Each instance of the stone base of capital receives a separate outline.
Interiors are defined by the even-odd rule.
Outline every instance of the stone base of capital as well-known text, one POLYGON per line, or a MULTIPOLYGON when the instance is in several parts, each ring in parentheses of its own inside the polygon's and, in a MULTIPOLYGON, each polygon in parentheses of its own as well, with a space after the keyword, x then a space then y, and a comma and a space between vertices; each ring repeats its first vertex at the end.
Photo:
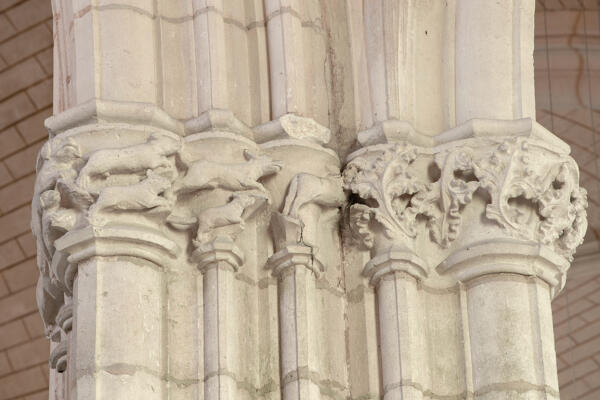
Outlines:
POLYGON ((127 256, 141 258, 161 266, 177 254, 178 246, 160 232, 143 226, 123 225, 108 225, 100 227, 90 226, 68 232, 55 242, 56 252, 52 262, 52 270, 58 274, 58 278, 66 289, 67 293, 71 293, 78 265, 81 261, 96 256, 127 256))
POLYGON ((416 279, 424 279, 428 276, 426 263, 419 257, 413 253, 405 250, 391 248, 388 250, 377 254, 364 266, 363 275, 369 278, 371 285, 376 286, 382 277, 390 273, 399 272, 404 272, 412 276, 416 279))
POLYGON ((68 293, 72 292, 73 284, 79 262, 95 256, 109 257, 114 256, 125 256, 142 258, 161 267, 177 254, 178 248, 177 244, 170 240, 157 230, 139 225, 119 225, 115 224, 100 227, 89 226, 71 231, 55 241, 56 252, 52 262, 52 270, 59 274, 58 278, 66 288, 68 293))
POLYGON ((197 263, 197 266, 200 271, 204 273, 205 271, 213 266, 217 266, 222 263, 224 263, 233 269, 233 271, 237 271, 244 262, 244 257, 243 253, 230 237, 218 236, 212 241, 199 244, 192 255, 192 260, 197 263))
POLYGON ((312 248, 308 246, 299 244, 295 245, 288 245, 271 256, 268 262, 268 268, 272 269, 272 274, 278 277, 285 273, 285 271, 293 267, 302 266, 307 268, 314 273, 317 279, 323 271, 324 273, 324 266, 315 255, 312 248))
POLYGON ((93 256, 116 256, 120 255, 144 258, 161 266, 164 256, 171 257, 177 254, 178 246, 160 232, 154 229, 138 225, 121 225, 115 224, 100 227, 90 226, 69 232, 55 242, 56 249, 69 254, 68 261, 73 264, 93 256))
POLYGON ((267 267, 272 270, 273 276, 279 277, 288 269, 298 266, 304 266, 313 272, 317 279, 324 270, 324 266, 316 256, 314 248, 303 243, 302 238, 304 225, 300 220, 280 213, 274 213, 271 222, 271 227, 275 242, 275 246, 278 251, 269 258, 267 267))
POLYGON ((570 262, 562 256, 557 254, 549 247, 533 242, 506 239, 494 241, 485 241, 473 244, 456 251, 448 257, 436 269, 441 274, 454 274, 459 281, 466 282, 485 275, 508 273, 518 274, 526 276, 535 276, 546 282, 551 288, 552 296, 561 290, 565 283, 566 275, 570 262))

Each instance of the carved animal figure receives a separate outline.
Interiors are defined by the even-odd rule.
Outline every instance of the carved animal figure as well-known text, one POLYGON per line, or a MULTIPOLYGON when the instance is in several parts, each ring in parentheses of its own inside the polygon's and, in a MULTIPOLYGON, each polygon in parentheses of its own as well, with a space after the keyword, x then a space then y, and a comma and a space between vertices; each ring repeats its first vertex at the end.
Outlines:
POLYGON ((56 139, 45 143, 39 154, 36 168, 37 174, 35 192, 33 196, 32 205, 33 210, 31 224, 31 228, 34 233, 38 245, 38 249, 45 249, 42 252, 38 251, 38 268, 43 272, 47 269, 47 265, 50 261, 49 256, 43 236, 42 217, 44 209, 41 203, 42 193, 56 188, 58 181, 63 180, 72 181, 77 175, 77 170, 83 162, 79 146, 70 138, 65 141, 58 142, 56 139), (59 143, 58 147, 52 148, 54 143, 59 143))
POLYGON ((55 190, 46 190, 40 197, 40 203, 42 211, 41 224, 41 235, 48 261, 52 260, 54 253, 54 242, 74 227, 77 220, 77 211, 70 209, 65 209, 60 207, 61 197, 59 192, 55 190))
POLYGON ((175 194, 208 189, 220 188, 231 191, 241 191, 255 189, 264 193, 266 190, 262 184, 257 181, 262 177, 279 172, 282 167, 282 163, 274 160, 265 155, 256 156, 245 150, 244 155, 247 161, 240 163, 220 163, 202 160, 192 163, 189 166, 185 175, 180 181, 175 184, 174 189, 175 194))
POLYGON ((338 175, 334 176, 320 177, 306 173, 299 173, 292 178, 284 204, 283 214, 299 219, 298 215, 300 208, 309 203, 311 203, 326 207, 338 207, 342 205, 346 199, 342 186, 341 176, 338 175))
POLYGON ((226 204, 222 206, 207 209, 200 212, 197 217, 198 229, 197 240, 202 241, 211 232, 215 229, 233 225, 238 225, 241 231, 244 227, 244 222, 243 215, 246 209, 254 204, 257 199, 256 197, 243 194, 234 193, 230 201, 226 204))
POLYGON ((181 147, 180 142, 164 135, 152 134, 145 143, 130 146, 122 148, 114 148, 97 150, 90 155, 88 161, 81 170, 77 179, 77 184, 83 188, 88 188, 92 176, 101 176, 106 177, 114 173, 133 173, 150 169, 165 168, 170 170, 171 164, 167 157, 177 152, 181 147))
POLYGON ((36 190, 41 193, 47 190, 54 189, 58 179, 70 180, 74 180, 77 175, 77 170, 83 162, 81 151, 78 145, 72 139, 68 139, 56 149, 52 150, 52 142, 47 142, 40 151, 37 167, 36 190))
POLYGON ((94 197, 90 193, 76 185, 74 181, 59 179, 56 184, 56 190, 61 194, 61 202, 64 207, 72 208, 80 212, 80 213, 88 209, 90 205, 94 203, 94 197))
POLYGON ((38 278, 38 282, 36 288, 36 302, 45 326, 45 332, 47 336, 50 336, 55 327, 56 322, 55 321, 57 315, 60 308, 64 302, 64 293, 53 283, 49 277, 42 275, 38 278))
POLYGON ((92 218, 98 211, 124 211, 122 210, 136 211, 154 209, 167 210, 170 206, 170 202, 165 198, 160 195, 172 185, 170 180, 148 169, 147 176, 144 180, 132 185, 108 187, 101 189, 97 200, 90 210, 89 214, 92 218))

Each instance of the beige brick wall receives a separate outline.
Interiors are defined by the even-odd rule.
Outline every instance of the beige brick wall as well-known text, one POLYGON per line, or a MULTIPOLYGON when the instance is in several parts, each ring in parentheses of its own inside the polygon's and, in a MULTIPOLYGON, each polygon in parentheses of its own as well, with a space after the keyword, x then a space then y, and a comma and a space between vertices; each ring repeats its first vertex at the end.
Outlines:
POLYGON ((553 307, 555 322, 555 332, 561 396, 563 400, 600 400, 600 274, 580 277, 572 276, 568 282, 566 290, 554 301, 553 307))
POLYGON ((35 284, 38 276, 35 258, 35 245, 29 231, 30 207, 34 178, 35 156, 47 134, 43 126, 43 120, 51 114, 52 96, 52 32, 50 0, 0 0, 0 400, 19 399, 47 399, 48 371, 47 362, 49 350, 35 302, 35 284))
POLYGON ((600 231, 600 126, 600 6, 598 0, 585 1, 586 8, 582 9, 583 0, 538 0, 535 31, 536 37, 534 59, 536 83, 537 120, 571 145, 573 156, 579 164, 581 175, 581 185, 588 190, 590 207, 589 212, 590 229, 588 233, 588 239, 600 239, 600 231))
MULTIPOLYGON (((42 122, 51 113, 52 91, 52 34, 50 0, 0 0, 0 400, 46 399, 48 346, 34 301, 34 287, 37 276, 35 261, 35 247, 29 232, 29 204, 33 186, 35 156, 46 135, 42 122)), ((574 155, 582 167, 582 182, 590 193, 592 226, 587 240, 595 240, 600 235, 600 181, 596 166, 600 149, 600 57, 599 0, 547 0, 538 2, 536 25, 536 90, 539 120, 571 144, 574 155), (587 51, 584 37, 588 33, 587 51), (584 4, 589 11, 581 11, 584 4)), ((554 303, 559 375, 563 400, 600 400, 600 275, 569 279, 567 287, 554 303)))
MULTIPOLYGON (((587 241, 591 243, 600 238, 600 11, 600 0, 538 0, 536 11, 536 29, 535 64, 537 119, 544 125, 570 144, 573 156, 578 162, 581 172, 581 185, 589 191, 589 227, 587 241)), ((561 400, 600 400, 600 265, 596 265, 589 273, 581 274, 577 266, 573 268, 565 289, 553 303, 556 344, 561 400)))

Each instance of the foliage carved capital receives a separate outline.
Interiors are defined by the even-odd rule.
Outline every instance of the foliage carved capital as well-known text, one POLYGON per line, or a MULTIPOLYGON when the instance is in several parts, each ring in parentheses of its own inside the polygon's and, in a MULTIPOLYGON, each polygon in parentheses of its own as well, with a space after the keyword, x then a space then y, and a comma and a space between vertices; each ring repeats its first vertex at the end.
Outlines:
POLYGON ((368 146, 351 155, 344 171, 344 187, 355 195, 356 202, 350 207, 350 220, 354 235, 362 245, 378 253, 392 247, 414 250, 416 241, 426 237, 442 249, 452 248, 457 241, 461 247, 488 238, 510 238, 545 246, 570 261, 577 246, 582 243, 587 226, 586 217, 587 198, 585 189, 579 187, 579 171, 573 159, 538 140, 527 137, 491 137, 487 138, 472 138, 434 147, 419 147, 405 142, 368 146))

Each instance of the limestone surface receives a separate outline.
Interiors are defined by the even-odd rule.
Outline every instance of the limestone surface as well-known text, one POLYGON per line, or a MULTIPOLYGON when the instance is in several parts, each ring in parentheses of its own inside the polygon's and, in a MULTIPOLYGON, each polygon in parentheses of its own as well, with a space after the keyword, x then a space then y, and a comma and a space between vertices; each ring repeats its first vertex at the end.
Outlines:
POLYGON ((36 298, 52 345, 51 399, 55 400, 154 399, 158 400, 309 399, 436 399, 559 399, 550 301, 564 286, 572 255, 585 236, 587 197, 568 146, 535 121, 532 54, 534 1, 265 1, 79 0, 54 0, 56 39, 55 115, 45 122, 51 136, 39 155, 32 224, 37 239, 40 276, 36 298))

